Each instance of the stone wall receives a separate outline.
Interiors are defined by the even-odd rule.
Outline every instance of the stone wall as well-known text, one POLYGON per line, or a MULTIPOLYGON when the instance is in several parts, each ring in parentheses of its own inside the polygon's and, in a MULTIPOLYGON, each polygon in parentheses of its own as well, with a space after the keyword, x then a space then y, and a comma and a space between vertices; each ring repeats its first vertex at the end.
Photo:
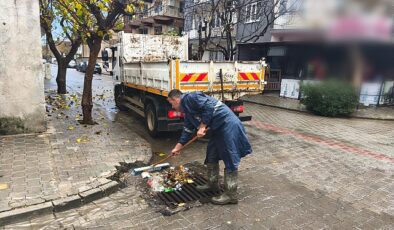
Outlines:
POLYGON ((0 134, 9 134, 25 132, 39 132, 45 130, 45 110, 44 87, 41 59, 42 59, 40 36, 39 7, 38 0, 0 0, 0 134))

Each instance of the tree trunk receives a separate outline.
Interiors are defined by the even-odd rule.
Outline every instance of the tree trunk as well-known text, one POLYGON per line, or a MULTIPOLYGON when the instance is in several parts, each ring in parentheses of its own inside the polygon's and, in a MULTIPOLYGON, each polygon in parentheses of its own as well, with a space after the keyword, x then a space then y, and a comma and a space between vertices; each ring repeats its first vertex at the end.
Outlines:
POLYGON ((58 68, 56 80, 57 84, 57 90, 58 94, 65 94, 67 93, 66 84, 66 79, 67 67, 68 63, 62 58, 62 60, 58 60, 58 68))
POLYGON ((83 124, 87 124, 91 125, 95 124, 95 123, 92 118, 92 110, 93 106, 92 97, 92 83, 94 71, 95 66, 99 52, 101 48, 101 44, 102 40, 101 38, 97 38, 90 42, 89 49, 90 49, 89 58, 89 59, 84 80, 84 85, 81 106, 82 104, 83 119, 81 123, 83 124))

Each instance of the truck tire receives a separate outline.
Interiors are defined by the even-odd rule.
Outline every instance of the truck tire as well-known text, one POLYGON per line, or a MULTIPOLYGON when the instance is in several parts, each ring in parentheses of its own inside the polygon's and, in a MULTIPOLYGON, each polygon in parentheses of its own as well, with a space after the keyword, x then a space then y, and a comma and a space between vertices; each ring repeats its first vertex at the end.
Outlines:
POLYGON ((145 111, 145 119, 146 127, 150 136, 152 137, 156 137, 159 135, 158 128, 158 120, 155 107, 153 103, 150 103, 146 106, 145 111))
POLYGON ((123 96, 121 85, 115 85, 114 91, 114 95, 115 103, 117 107, 120 111, 127 111, 128 109, 127 107, 123 106, 121 102, 122 102, 122 94, 123 96))

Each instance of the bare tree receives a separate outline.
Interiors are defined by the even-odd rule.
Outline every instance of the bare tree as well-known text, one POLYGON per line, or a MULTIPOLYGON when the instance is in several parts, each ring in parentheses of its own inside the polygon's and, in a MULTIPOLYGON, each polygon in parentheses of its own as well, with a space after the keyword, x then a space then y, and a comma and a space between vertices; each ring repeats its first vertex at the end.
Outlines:
POLYGON ((190 5, 186 6, 185 15, 191 16, 191 22, 197 28, 198 38, 197 57, 198 61, 202 59, 204 52, 207 48, 213 34, 214 24, 215 23, 214 18, 215 13, 219 7, 220 1, 212 0, 203 1, 194 4, 194 2, 190 5))
POLYGON ((233 60, 237 50, 236 41, 242 43, 251 42, 255 42, 260 38, 264 36, 277 20, 280 16, 289 15, 297 12, 300 0, 292 0, 290 4, 287 0, 210 0, 192 4, 185 9, 185 12, 189 12, 193 14, 194 19, 198 20, 197 24, 205 26, 198 28, 198 58, 201 60, 204 51, 214 51, 222 53, 225 60, 233 60), (238 26, 248 24, 241 29, 237 29, 238 26))

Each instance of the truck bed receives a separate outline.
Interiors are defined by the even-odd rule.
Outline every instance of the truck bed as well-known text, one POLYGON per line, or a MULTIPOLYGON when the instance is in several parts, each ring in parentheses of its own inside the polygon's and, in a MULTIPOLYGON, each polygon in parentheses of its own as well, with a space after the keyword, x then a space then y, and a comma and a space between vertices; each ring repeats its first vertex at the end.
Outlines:
POLYGON ((178 89, 184 92, 200 91, 218 97, 220 97, 223 88, 225 99, 229 99, 234 100, 246 94, 254 94, 261 93, 264 87, 265 62, 214 62, 190 61, 170 60, 167 62, 129 62, 123 64, 123 73, 120 79, 124 85, 157 94, 167 96, 169 91, 173 89, 178 89), (223 87, 219 75, 220 70, 222 71, 223 87))

